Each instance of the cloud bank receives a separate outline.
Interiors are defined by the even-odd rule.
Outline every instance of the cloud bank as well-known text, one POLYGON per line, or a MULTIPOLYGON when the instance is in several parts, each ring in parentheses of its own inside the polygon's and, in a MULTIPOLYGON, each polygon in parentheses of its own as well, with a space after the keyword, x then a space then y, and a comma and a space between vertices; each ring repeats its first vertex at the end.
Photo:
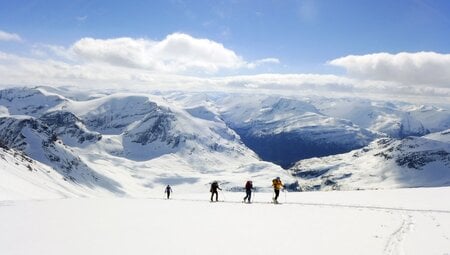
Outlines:
POLYGON ((336 59, 329 62, 332 65, 345 68, 350 76, 366 80, 375 80, 395 82, 404 85, 430 85, 434 87, 442 87, 446 88, 450 87, 450 54, 441 54, 433 52, 426 52, 408 53, 404 52, 396 54, 381 53, 357 56, 352 55, 336 59))
POLYGON ((93 63, 85 63, 81 64, 65 62, 52 59, 40 59, 21 57, 11 54, 0 52, 0 84, 7 85, 35 86, 39 85, 60 86, 73 86, 85 89, 98 88, 141 91, 162 90, 216 91, 222 91, 258 93, 274 93, 292 95, 304 95, 309 94, 329 96, 359 96, 385 99, 390 98, 409 101, 434 102, 440 101, 446 103, 450 95, 450 88, 437 86, 413 86, 383 81, 364 80, 336 75, 324 74, 264 74, 239 76, 211 77, 193 76, 165 73, 158 73, 141 69, 114 65, 93 63))
POLYGON ((260 65, 280 64, 278 58, 265 58, 253 61, 246 60, 233 51, 216 42, 206 39, 198 39, 186 34, 174 33, 159 41, 123 37, 110 39, 83 38, 68 46, 37 44, 33 45, 27 57, 0 51, 0 86, 34 86, 39 85, 62 86, 68 85, 84 88, 109 88, 141 91, 158 90, 200 90, 239 91, 277 93, 284 93, 289 95, 302 94, 312 94, 329 96, 336 95, 403 99, 420 97, 422 101, 434 102, 438 101, 447 102, 450 95, 450 55, 430 52, 406 53, 393 54, 381 53, 357 56, 347 56, 329 61, 328 64, 345 68, 349 75, 317 74, 269 74, 220 76, 221 71, 233 70, 237 72, 250 69, 256 70, 260 65))

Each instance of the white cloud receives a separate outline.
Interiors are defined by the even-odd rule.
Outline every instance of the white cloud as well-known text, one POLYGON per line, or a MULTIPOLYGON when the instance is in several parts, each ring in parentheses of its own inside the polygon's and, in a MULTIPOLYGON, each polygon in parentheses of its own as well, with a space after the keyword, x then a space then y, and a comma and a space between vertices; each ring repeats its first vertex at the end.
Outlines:
POLYGON ((41 44, 36 44, 32 46, 31 51, 32 54, 37 57, 40 58, 58 59, 66 61, 77 62, 77 57, 72 50, 68 49, 65 47, 57 45, 41 44))
POLYGON ((403 85, 428 85, 434 87, 450 87, 450 54, 441 54, 433 52, 427 52, 407 53, 406 52, 395 54, 381 53, 365 55, 352 55, 336 59, 329 62, 332 65, 345 68, 350 76, 366 80, 377 80, 394 82, 403 85))
POLYGON ((258 60, 257 60, 253 62, 247 64, 247 67, 250 68, 255 68, 262 65, 267 64, 280 64, 280 60, 276 58, 266 58, 258 60))
MULTIPOLYGON (((72 59, 74 55, 86 63, 104 63, 114 66, 118 66, 141 69, 158 72, 169 73, 188 73, 192 74, 201 73, 206 73, 211 74, 226 69, 254 68, 264 64, 280 64, 279 60, 275 58, 266 58, 250 62, 246 61, 232 50, 225 48, 222 44, 206 39, 199 39, 183 33, 175 33, 169 35, 164 39, 160 41, 156 41, 145 39, 136 39, 127 37, 110 39, 105 39, 83 38, 73 44, 66 54, 72 59)), ((62 51, 58 51, 60 56, 63 56, 62 51)))
POLYGON ((194 38, 189 35, 180 33, 175 33, 167 36, 163 41, 155 41, 144 39, 123 38, 109 39, 104 40, 100 39, 84 38, 76 42, 71 49, 75 54, 84 60, 90 62, 101 62, 116 66, 120 66, 150 70, 161 72, 177 73, 184 72, 202 72, 213 73, 223 69, 236 69, 244 67, 247 63, 239 56, 231 50, 226 48, 221 44, 207 39, 200 39, 194 38))
POLYGON ((0 30, 0 41, 8 41, 21 42, 22 40, 22 38, 18 35, 14 33, 10 33, 0 30))

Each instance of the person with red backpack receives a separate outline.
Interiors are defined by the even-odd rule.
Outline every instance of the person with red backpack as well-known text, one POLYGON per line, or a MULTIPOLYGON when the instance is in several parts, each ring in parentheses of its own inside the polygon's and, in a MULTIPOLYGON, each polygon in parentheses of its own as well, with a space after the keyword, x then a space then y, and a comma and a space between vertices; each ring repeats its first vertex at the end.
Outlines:
POLYGON ((251 203, 251 198, 253 187, 252 181, 248 180, 245 185, 246 196, 243 198, 243 202, 248 201, 247 203, 251 203))

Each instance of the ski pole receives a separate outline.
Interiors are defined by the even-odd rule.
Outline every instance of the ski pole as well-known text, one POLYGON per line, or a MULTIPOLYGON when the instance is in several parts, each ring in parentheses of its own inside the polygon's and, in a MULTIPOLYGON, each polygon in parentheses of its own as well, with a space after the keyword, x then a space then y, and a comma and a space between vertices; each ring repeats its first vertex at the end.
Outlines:
POLYGON ((288 202, 287 201, 287 191, 288 190, 284 189, 285 196, 285 200, 284 203, 288 202))
POLYGON ((220 190, 223 197, 223 201, 227 200, 226 199, 225 195, 223 190, 220 190))

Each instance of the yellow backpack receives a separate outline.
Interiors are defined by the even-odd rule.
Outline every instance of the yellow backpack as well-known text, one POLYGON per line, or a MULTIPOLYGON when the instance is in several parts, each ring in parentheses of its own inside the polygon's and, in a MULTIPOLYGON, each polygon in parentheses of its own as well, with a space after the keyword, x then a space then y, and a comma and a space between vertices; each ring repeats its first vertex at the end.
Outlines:
POLYGON ((279 184, 280 186, 280 181, 276 179, 273 179, 272 182, 272 184, 274 188, 278 188, 279 184))

